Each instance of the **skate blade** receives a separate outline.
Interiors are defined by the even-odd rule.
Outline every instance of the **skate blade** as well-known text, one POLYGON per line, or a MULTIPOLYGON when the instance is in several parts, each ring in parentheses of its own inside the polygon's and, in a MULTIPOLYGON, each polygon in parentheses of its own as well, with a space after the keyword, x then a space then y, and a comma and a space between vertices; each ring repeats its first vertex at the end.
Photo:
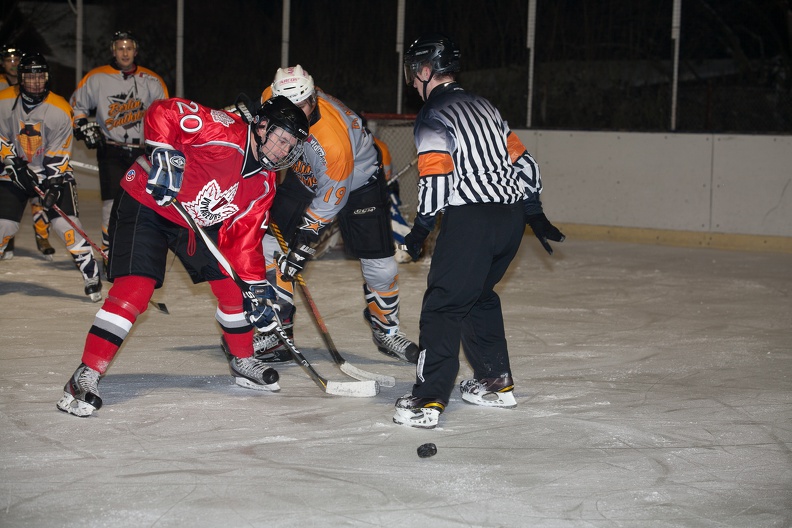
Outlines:
POLYGON ((94 406, 82 401, 75 399, 69 392, 64 392, 63 396, 56 404, 57 408, 62 411, 79 417, 87 417, 91 415, 96 408, 94 406))
POLYGON ((88 295, 89 299, 94 303, 98 302, 102 300, 102 295, 100 292, 96 292, 88 295))
POLYGON ((42 254, 42 258, 46 261, 52 262, 54 260, 52 254, 42 254))
POLYGON ((246 378, 242 377, 235 377, 235 383, 240 386, 246 388, 259 391, 266 392, 276 392, 280 390, 280 387, 278 383, 274 383, 265 385, 256 383, 251 381, 246 378))
POLYGON ((517 404, 512 391, 501 393, 487 392, 480 395, 477 394, 463 393, 462 398, 465 402, 476 405, 488 407, 509 408, 513 408, 517 406, 517 404))

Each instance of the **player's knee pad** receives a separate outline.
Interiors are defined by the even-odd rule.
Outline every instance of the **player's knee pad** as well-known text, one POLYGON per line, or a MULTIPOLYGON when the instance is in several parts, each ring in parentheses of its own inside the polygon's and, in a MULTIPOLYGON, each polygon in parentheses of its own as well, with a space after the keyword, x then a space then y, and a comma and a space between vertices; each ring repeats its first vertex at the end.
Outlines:
POLYGON ((0 243, 4 249, 9 240, 14 237, 19 230, 20 222, 15 222, 11 220, 4 219, 0 219, 0 243))
POLYGON ((365 281, 372 290, 383 292, 390 292, 398 290, 398 265, 393 257, 388 257, 377 259, 360 259, 362 275, 365 281))

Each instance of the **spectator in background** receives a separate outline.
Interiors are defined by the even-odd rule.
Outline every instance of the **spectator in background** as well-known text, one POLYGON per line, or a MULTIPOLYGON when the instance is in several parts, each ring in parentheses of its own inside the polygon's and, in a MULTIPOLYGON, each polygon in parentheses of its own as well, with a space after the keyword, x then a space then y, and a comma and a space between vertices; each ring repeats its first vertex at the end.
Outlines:
MULTIPOLYGON (((47 260, 52 260, 52 255, 56 252, 49 242, 49 222, 48 217, 41 206, 40 197, 36 196, 29 200, 33 217, 33 223, 37 247, 47 260)), ((18 84, 18 66, 23 53, 19 48, 4 46, 0 54, 3 64, 3 70, 0 74, 0 91, 7 88, 18 84)), ((14 250, 14 237, 8 243, 4 254, 5 258, 12 258, 14 250)))
POLYGON ((151 70, 137 64, 138 40, 130 31, 118 31, 110 39, 112 59, 109 64, 95 68, 87 73, 80 82, 71 97, 70 102, 74 110, 74 135, 76 139, 84 141, 87 148, 97 150, 102 208, 102 247, 106 254, 109 248, 108 227, 113 201, 120 187, 121 179, 130 165, 144 152, 143 141, 143 118, 146 110, 155 100, 168 98, 168 90, 162 78, 151 70), (89 122, 88 118, 93 110, 96 114, 96 122, 89 122))
POLYGON ((56 204, 80 230, 76 185, 70 164, 72 141, 72 110, 64 98, 49 91, 49 65, 41 54, 25 54, 19 64, 19 85, 0 91, 0 154, 4 167, 4 181, 0 181, 0 257, 4 253, 9 239, 17 233, 21 217, 28 199, 38 195, 36 187, 45 193, 41 204, 55 231, 64 242, 84 280, 84 292, 94 303, 101 300, 101 284, 98 265, 89 244, 69 222, 51 208, 56 204))

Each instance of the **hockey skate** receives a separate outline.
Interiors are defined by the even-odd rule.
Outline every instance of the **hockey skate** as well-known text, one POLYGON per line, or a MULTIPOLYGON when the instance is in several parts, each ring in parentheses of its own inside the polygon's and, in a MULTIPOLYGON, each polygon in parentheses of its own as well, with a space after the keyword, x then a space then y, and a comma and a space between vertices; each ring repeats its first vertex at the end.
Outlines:
POLYGON ((464 401, 472 404, 489 407, 515 408, 517 404, 513 394, 514 384, 511 376, 503 376, 496 378, 485 378, 478 380, 474 379, 464 380, 460 383, 460 391, 464 401))
POLYGON ((87 417, 102 406, 102 400, 99 396, 98 391, 98 385, 100 374, 98 371, 92 369, 84 364, 80 364, 65 386, 63 396, 56 404, 58 409, 73 415, 80 417, 87 417))
POLYGON ((55 249, 51 246, 48 239, 40 236, 36 233, 35 237, 38 250, 41 252, 45 259, 45 260, 52 261, 53 259, 52 255, 55 253, 55 249))
POLYGON ((407 338, 405 334, 395 327, 386 330, 373 321, 368 308, 365 308, 363 313, 366 321, 370 324, 372 332, 372 338, 379 351, 384 354, 413 364, 417 364, 419 353, 418 346, 407 338))
POLYGON ((404 396, 397 399, 395 406, 396 411, 393 417, 393 422, 397 424, 418 428, 431 429, 437 427, 439 416, 445 408, 445 404, 437 401, 417 398, 408 393, 404 396))
POLYGON ((90 278, 86 278, 84 281, 85 286, 84 290, 86 295, 89 297, 92 302, 98 302, 102 300, 102 296, 101 292, 102 288, 102 284, 100 279, 98 275, 96 277, 90 278))
MULTIPOLYGON (((254 329, 253 345, 255 358, 266 363, 288 363, 293 361, 293 357, 287 348, 280 340, 275 330, 266 333, 262 333, 254 329)), ((293 326, 293 321, 287 320, 282 323, 284 331, 290 340, 294 342, 293 326)))
POLYGON ((252 356, 246 358, 234 357, 229 363, 231 372, 234 377, 237 385, 254 390, 275 392, 280 390, 278 373, 266 363, 252 356))
POLYGON ((14 238, 12 237, 8 242, 0 260, 9 260, 13 259, 14 255, 14 238))

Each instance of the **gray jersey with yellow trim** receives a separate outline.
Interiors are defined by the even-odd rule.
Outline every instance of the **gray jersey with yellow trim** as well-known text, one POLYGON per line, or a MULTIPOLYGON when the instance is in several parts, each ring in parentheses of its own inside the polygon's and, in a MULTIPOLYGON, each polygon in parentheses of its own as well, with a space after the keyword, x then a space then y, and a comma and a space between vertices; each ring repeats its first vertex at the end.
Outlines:
POLYGON ((19 94, 18 85, 0 91, 0 136, 13 146, 14 153, 7 152, 8 148, 4 144, 2 155, 3 159, 8 155, 15 155, 25 160, 30 168, 38 177, 40 185, 46 178, 58 176, 73 177, 70 162, 73 138, 72 129, 72 109, 64 98, 51 92, 47 96, 44 101, 28 112, 25 108, 19 94))
POLYGON ((126 74, 110 65, 104 65, 92 70, 85 75, 78 85, 70 100, 74 113, 75 120, 87 119, 93 109, 96 109, 96 121, 107 139, 119 143, 143 143, 143 117, 147 109, 155 100, 168 98, 168 90, 162 78, 151 70, 138 65, 134 72, 126 74))

